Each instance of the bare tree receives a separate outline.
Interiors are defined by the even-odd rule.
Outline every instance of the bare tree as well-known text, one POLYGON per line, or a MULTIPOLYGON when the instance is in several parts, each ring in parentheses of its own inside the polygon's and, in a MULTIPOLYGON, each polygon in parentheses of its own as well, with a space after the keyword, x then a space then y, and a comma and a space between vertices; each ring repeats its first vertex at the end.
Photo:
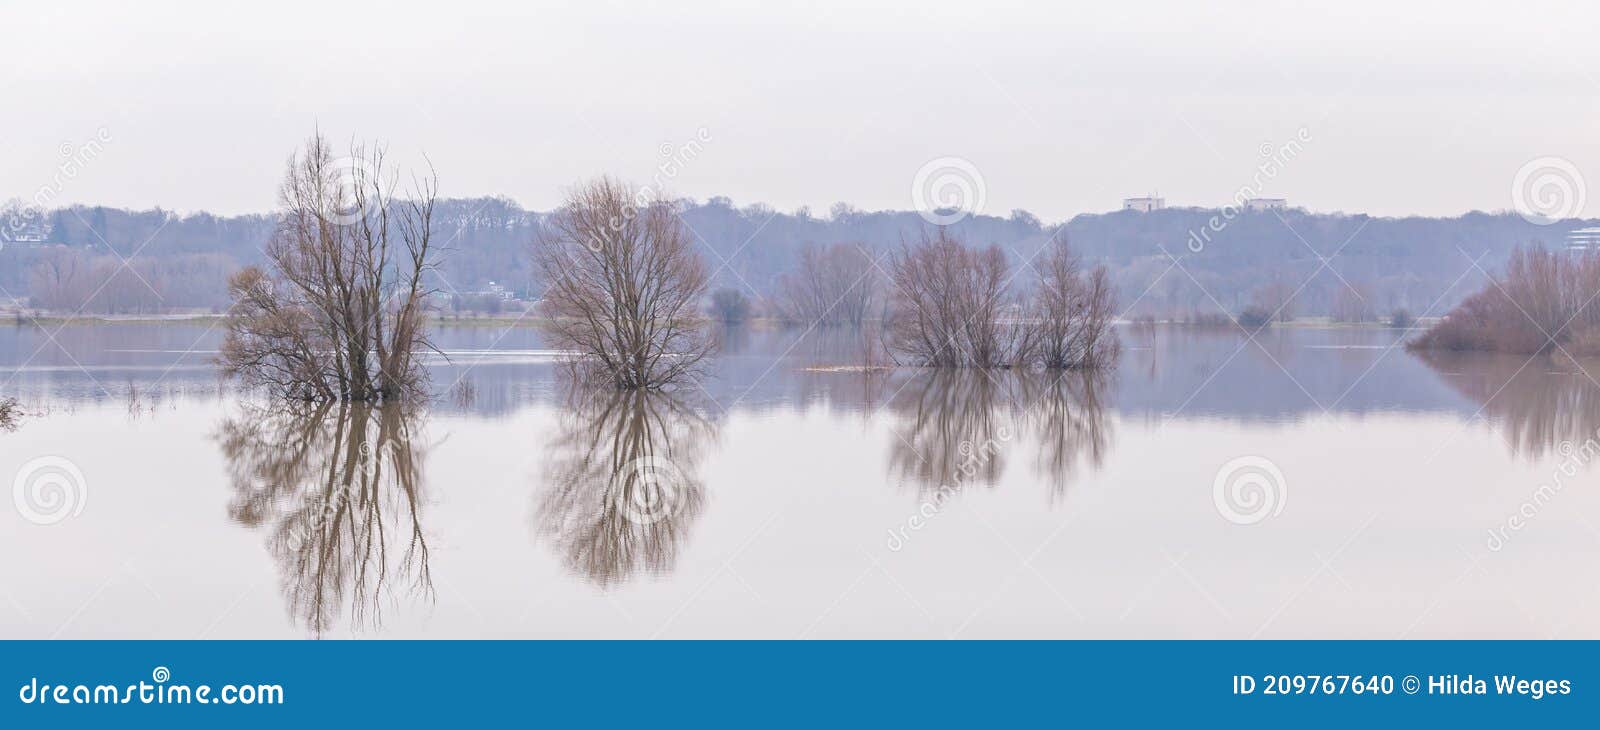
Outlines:
POLYGON ((1120 343, 1111 328, 1115 314, 1115 289, 1104 266, 1085 272, 1078 257, 1072 252, 1065 240, 1060 240, 1044 253, 1035 264, 1041 278, 1033 297, 1031 317, 1027 326, 1032 328, 1033 357, 1047 369, 1104 367, 1114 362, 1120 350, 1120 343))
POLYGON ((352 145, 350 157, 336 159, 320 131, 309 139, 302 154, 292 156, 280 192, 281 213, 266 252, 271 273, 249 266, 229 280, 232 304, 220 360, 226 374, 291 397, 313 400, 376 401, 423 394, 427 383, 417 355, 432 346, 427 339, 424 275, 434 267, 431 226, 437 188, 436 175, 414 178, 409 197, 395 197, 398 176, 387 171, 384 149, 352 145))
POLYGON ((605 380, 621 389, 654 389, 692 375, 715 346, 698 307, 709 285, 706 267, 693 248, 690 235, 669 205, 614 179, 600 178, 575 188, 535 242, 534 259, 546 286, 541 306, 545 317, 543 328, 554 346, 576 353, 571 363, 576 374, 586 381, 605 380))
POLYGON ((823 327, 841 325, 860 326, 869 314, 879 288, 876 268, 869 253, 859 244, 837 243, 824 248, 809 244, 801 249, 796 270, 784 275, 779 282, 779 300, 783 319, 823 327))
POLYGON ((932 238, 925 231, 918 242, 904 246, 891 262, 895 297, 890 324, 890 341, 893 351, 919 365, 938 367, 1007 367, 1024 362, 1031 348, 1028 328, 1016 326, 1014 319, 1019 302, 1007 292, 1008 268, 1004 252, 996 246, 974 251, 942 227, 932 238))
POLYGON ((999 368, 1041 366, 1048 369, 1107 367, 1115 363, 1121 344, 1112 328, 1116 313, 1116 288, 1104 266, 1085 272, 1080 261, 1064 241, 1053 244, 1038 263, 1040 278, 1029 300, 1009 292, 1012 277, 1005 253, 997 245, 981 250, 970 249, 944 229, 902 249, 893 262, 894 302, 889 323, 889 347, 895 353, 921 366, 999 368))

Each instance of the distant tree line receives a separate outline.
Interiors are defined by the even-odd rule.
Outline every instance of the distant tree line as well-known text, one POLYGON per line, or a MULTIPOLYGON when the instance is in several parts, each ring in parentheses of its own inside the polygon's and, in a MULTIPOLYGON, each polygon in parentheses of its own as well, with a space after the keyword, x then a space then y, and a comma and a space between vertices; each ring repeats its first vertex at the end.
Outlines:
MULTIPOLYGON (((1471 260, 1488 270, 1504 265, 1514 247, 1536 243, 1558 248, 1569 229, 1594 223, 1577 221, 1539 227, 1514 214, 1473 213, 1453 218, 1385 218, 1288 210, 1243 213, 1198 245, 1191 233, 1205 229, 1215 210, 1175 208, 1143 213, 1130 211, 1080 215, 1059 226, 1047 226, 1025 210, 1004 217, 975 214, 949 227, 950 234, 977 245, 999 247, 1012 267, 1033 262, 1052 240, 1066 239, 1086 264, 1103 265, 1130 317, 1197 320, 1276 312, 1274 319, 1324 315, 1350 321, 1387 319, 1400 310, 1433 317, 1448 310, 1483 283, 1471 260)), ((0 288, 36 308, 99 313, 215 309, 228 305, 224 278, 232 270, 265 263, 264 250, 274 228, 274 215, 222 216, 79 206, 49 212, 50 240, 43 244, 9 244, 0 250, 0 288)), ((759 204, 740 207, 722 197, 668 202, 713 270, 709 290, 736 289, 751 299, 750 315, 817 321, 818 300, 805 301, 805 279, 834 271, 871 272, 904 242, 918 239, 931 228, 915 211, 866 212, 839 203, 823 217, 808 211, 780 212, 759 204)), ((504 198, 437 200, 439 265, 428 281, 459 310, 500 307, 481 294, 491 280, 519 299, 533 302, 541 293, 527 248, 550 214, 529 211, 504 198)), ((848 300, 821 322, 876 315, 883 302, 848 300)))

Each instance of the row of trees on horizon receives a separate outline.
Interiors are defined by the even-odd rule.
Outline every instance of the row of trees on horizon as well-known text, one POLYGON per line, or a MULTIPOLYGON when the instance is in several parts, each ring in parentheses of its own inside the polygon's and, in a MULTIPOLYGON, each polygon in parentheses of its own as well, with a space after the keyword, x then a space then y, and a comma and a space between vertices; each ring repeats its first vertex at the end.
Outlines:
MULTIPOLYGON (((1048 241, 1065 238, 1087 264, 1104 264, 1121 301, 1130 303, 1129 316, 1191 321, 1241 316, 1250 307, 1279 311, 1279 318, 1329 316, 1348 321, 1382 320, 1399 311, 1439 314, 1458 303, 1483 281, 1469 263, 1479 256, 1486 271, 1503 265, 1518 245, 1559 246, 1567 231, 1582 221, 1538 227, 1513 214, 1470 214, 1454 218, 1375 218, 1290 211, 1241 214, 1195 252, 1192 233, 1204 229, 1214 212, 1196 209, 1080 215, 1057 228, 1022 210, 1005 217, 973 215, 949 227, 962 240, 1000 247, 1015 266, 1037 254, 1048 241)), ((225 277, 244 266, 264 264, 275 215, 222 216, 72 206, 46 214, 47 242, 7 242, 0 250, 0 288, 38 311, 126 314, 224 310, 229 303, 225 277)), ((840 203, 826 218, 715 198, 704 202, 680 200, 671 203, 716 265, 712 287, 741 291, 749 300, 750 316, 794 318, 786 286, 823 251, 842 244, 879 259, 932 229, 915 211, 864 212, 840 203)), ((437 200, 435 218, 444 251, 432 284, 443 292, 435 308, 450 312, 513 312, 539 296, 536 269, 526 255, 527 244, 552 214, 528 211, 504 198, 437 200)))

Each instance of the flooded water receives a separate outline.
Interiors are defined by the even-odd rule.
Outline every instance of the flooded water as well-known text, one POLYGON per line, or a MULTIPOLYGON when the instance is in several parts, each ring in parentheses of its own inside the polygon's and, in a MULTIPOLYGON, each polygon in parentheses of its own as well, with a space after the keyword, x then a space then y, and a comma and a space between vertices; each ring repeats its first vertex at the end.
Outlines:
POLYGON ((435 339, 450 357, 430 367, 437 402, 405 408, 276 408, 224 386, 209 363, 221 334, 203 322, 0 328, 0 395, 17 396, 32 413, 0 439, 0 477, 13 478, 13 508, 0 511, 0 634, 3 638, 548 637, 1196 637, 1468 637, 1593 638, 1600 634, 1600 500, 1595 489, 1600 386, 1573 363, 1516 357, 1417 357, 1396 346, 1396 330, 1284 328, 1257 335, 1160 327, 1120 329, 1126 351, 1116 372, 1097 376, 853 369, 860 342, 847 333, 724 332, 724 352, 701 383, 654 396, 571 393, 532 328, 444 328, 435 339))

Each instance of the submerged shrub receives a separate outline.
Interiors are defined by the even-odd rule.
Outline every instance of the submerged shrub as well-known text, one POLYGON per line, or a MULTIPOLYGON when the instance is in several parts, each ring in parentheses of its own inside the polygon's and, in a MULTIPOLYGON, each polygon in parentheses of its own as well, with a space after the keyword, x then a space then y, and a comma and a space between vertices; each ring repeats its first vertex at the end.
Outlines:
POLYGON ((894 301, 888 326, 890 348, 898 357, 919 366, 996 368, 1041 366, 1048 369, 1095 368, 1112 366, 1120 351, 1120 342, 1111 327, 1115 317, 1115 289, 1104 266, 1085 271, 1065 242, 1053 242, 1038 258, 1038 279, 1028 297, 1013 293, 1014 273, 1003 250, 996 246, 980 249, 970 248, 943 228, 902 249, 892 262, 894 301))
POLYGON ((694 248, 692 235, 669 203, 653 198, 647 189, 637 189, 610 178, 600 178, 573 189, 563 207, 553 214, 534 245, 534 261, 546 287, 541 304, 543 332, 554 346, 571 353, 570 370, 584 382, 607 382, 620 389, 657 389, 697 374, 701 361, 716 348, 699 308, 709 284, 709 272, 694 248))
POLYGON ((1513 251, 1503 276, 1491 279, 1485 287, 1467 298, 1440 321, 1408 345, 1414 350, 1464 350, 1532 354, 1562 349, 1571 354, 1600 354, 1600 305, 1595 301, 1600 291, 1600 255, 1589 253, 1552 252, 1538 248, 1513 251))

